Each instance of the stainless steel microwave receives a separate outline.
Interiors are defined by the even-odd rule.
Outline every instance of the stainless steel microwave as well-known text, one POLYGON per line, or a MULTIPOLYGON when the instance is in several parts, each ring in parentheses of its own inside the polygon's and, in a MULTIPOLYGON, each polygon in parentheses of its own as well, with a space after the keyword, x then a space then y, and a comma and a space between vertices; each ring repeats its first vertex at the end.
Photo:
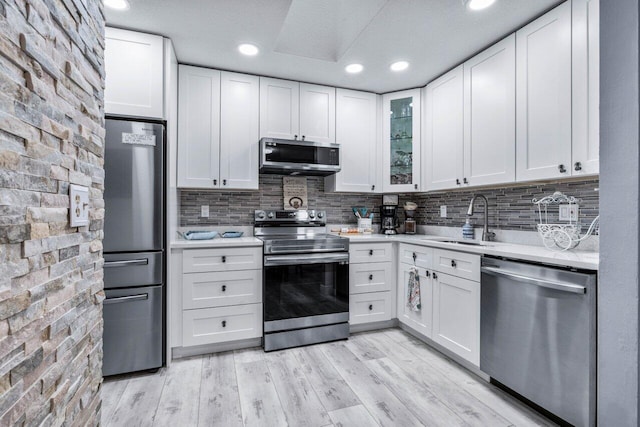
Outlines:
POLYGON ((325 143, 309 141, 268 138, 260 138, 260 173, 292 175, 303 175, 326 176, 337 173, 341 170, 340 161, 340 145, 335 143, 325 143))

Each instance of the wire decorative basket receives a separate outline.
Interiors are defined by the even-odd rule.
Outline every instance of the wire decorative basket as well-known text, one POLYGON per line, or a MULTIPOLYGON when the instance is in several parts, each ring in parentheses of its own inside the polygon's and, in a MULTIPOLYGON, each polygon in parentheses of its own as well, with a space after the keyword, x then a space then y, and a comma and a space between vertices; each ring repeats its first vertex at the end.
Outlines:
POLYGON ((589 237, 595 230, 596 234, 599 230, 599 215, 593 220, 584 236, 580 236, 581 228, 579 222, 575 221, 570 214, 568 222, 560 223, 560 205, 569 205, 570 211, 572 205, 575 205, 580 201, 572 196, 568 196, 560 192, 554 192, 552 195, 544 197, 539 200, 535 198, 532 201, 538 208, 539 221, 537 229, 543 241, 544 246, 549 249, 563 251, 575 248, 582 241, 589 237), (558 220, 558 222, 550 222, 550 217, 552 221, 558 220))

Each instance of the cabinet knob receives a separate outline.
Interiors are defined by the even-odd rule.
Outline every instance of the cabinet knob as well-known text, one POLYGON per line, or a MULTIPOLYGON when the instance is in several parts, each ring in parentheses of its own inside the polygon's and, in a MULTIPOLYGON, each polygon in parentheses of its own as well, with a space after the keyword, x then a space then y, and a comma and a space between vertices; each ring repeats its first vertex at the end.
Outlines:
POLYGON ((370 256, 373 256, 373 250, 370 250, 369 253, 370 256))
POLYGON ((456 180, 456 185, 460 185, 460 181, 457 177, 456 180))
POLYGON ((581 171, 582 169, 582 167, 581 162, 575 162, 574 166, 574 170, 577 171, 581 171))
POLYGON ((431 273, 427 270, 425 270, 425 275, 428 279, 431 275, 431 273))
POLYGON ((560 173, 566 173, 566 169, 564 165, 562 164, 561 163, 558 167, 560 173))
POLYGON ((226 292, 226 285, 223 285, 222 288, 222 292, 226 292))
POLYGON ((298 135, 294 135, 294 140, 297 140, 298 139, 298 135))
POLYGON ((370 312, 373 308, 372 304, 371 303, 368 308, 369 308, 370 312))
POLYGON ((456 261, 455 260, 451 260, 451 267, 455 268, 457 265, 456 261))
POLYGON ((414 251, 412 255, 412 256, 414 263, 415 263, 417 256, 417 255, 414 251))
POLYGON ((463 182, 464 184, 468 184, 468 181, 466 177, 464 179, 463 177, 463 182))
POLYGON ((223 185, 227 186, 225 185, 227 185, 227 180, 225 179, 223 179, 223 185))
POLYGON ((217 179, 213 179, 213 185, 216 186, 217 186, 217 179))
POLYGON ((374 191, 375 189, 375 185, 372 185, 371 187, 371 191, 374 191))
POLYGON ((437 279, 438 277, 436 273, 437 272, 433 272, 433 279, 437 279))
POLYGON ((226 263, 226 256, 222 256, 222 263, 226 263))
POLYGON ((417 190, 418 190, 418 184, 414 184, 414 189, 417 190))
POLYGON ((369 276, 369 280, 372 281, 373 280, 373 276, 371 273, 369 276))
POLYGON ((302 135, 302 141, 304 141, 306 137, 304 136, 306 135, 302 135))
POLYGON ((223 320, 222 322, 222 326, 223 328, 226 327, 226 322, 227 324, 226 320, 223 320))

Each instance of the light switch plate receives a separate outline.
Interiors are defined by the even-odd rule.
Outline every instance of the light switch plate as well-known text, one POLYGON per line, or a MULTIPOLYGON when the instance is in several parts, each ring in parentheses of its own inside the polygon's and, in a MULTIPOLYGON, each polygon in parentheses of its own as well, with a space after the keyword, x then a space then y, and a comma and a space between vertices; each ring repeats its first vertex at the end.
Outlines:
POLYGON ((559 207, 559 221, 570 221, 577 222, 579 209, 579 205, 575 204, 560 204, 559 207))
POLYGON ((447 207, 446 205, 442 205, 441 207, 440 205, 440 217, 445 218, 447 217, 447 207))
POLYGON ((69 211, 70 219, 70 226, 73 227, 89 226, 89 191, 88 187, 72 184, 71 184, 69 189, 70 201, 69 211))
POLYGON ((208 218, 209 216, 209 206, 207 205, 201 205, 201 217, 208 218))

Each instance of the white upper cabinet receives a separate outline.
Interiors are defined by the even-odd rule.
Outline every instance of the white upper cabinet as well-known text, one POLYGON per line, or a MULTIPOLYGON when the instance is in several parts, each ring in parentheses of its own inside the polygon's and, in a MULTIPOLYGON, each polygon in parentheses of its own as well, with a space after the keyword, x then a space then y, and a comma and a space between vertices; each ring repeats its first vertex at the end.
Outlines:
POLYGON ((421 112, 420 89, 412 89, 383 95, 383 114, 382 119, 383 123, 382 154, 383 192, 409 192, 420 191, 420 122, 421 112))
POLYGON ((260 77, 260 137, 266 137, 288 139, 294 139, 294 137, 299 135, 299 82, 260 77))
POLYGON ((566 2, 516 32, 516 73, 517 77, 516 108, 516 179, 520 181, 554 178, 570 176, 571 171, 572 119, 571 33, 571 2, 566 2))
POLYGON ((190 188, 253 189, 258 189, 258 139, 259 117, 259 77, 189 66, 180 65, 179 72, 178 150, 178 187, 190 188))
POLYGON ((474 186, 514 182, 516 165, 515 146, 515 104, 516 100, 515 87, 516 83, 515 56, 515 35, 511 35, 464 63, 464 165, 463 184, 474 186))
POLYGON ((299 102, 300 114, 300 138, 312 141, 321 142, 335 142, 336 130, 336 88, 330 87, 300 83, 300 98, 299 102))
POLYGON ((105 32, 105 113, 109 114, 158 119, 164 119, 164 95, 163 86, 164 82, 163 67, 163 38, 159 36, 106 27, 105 32))
POLYGON ((573 120, 572 137, 572 157, 571 174, 575 176, 584 175, 593 175, 599 173, 599 0, 572 0, 572 87, 573 91, 572 116, 573 120))
POLYGON ((369 193, 374 192, 379 188, 377 168, 377 155, 378 150, 377 135, 377 125, 378 95, 371 93, 342 89, 337 89, 336 98, 336 142, 340 144, 341 160, 340 158, 341 171, 325 178, 325 191, 369 193))
POLYGON ((178 139, 178 187, 203 188, 219 188, 220 110, 220 71, 183 65, 179 65, 179 80, 178 139))
POLYGON ((463 168, 463 66, 461 65, 427 85, 425 92, 426 112, 424 127, 425 149, 423 155, 425 182, 425 189, 430 190, 447 189, 459 187, 462 182, 463 168))
POLYGON ((303 139, 319 142, 335 142, 335 88, 270 78, 260 77, 260 137, 266 137, 288 139, 303 139))
POLYGON ((259 77, 227 72, 221 72, 221 109, 220 132, 220 180, 221 188, 246 189, 258 189, 259 183, 258 169, 259 143, 259 77))

